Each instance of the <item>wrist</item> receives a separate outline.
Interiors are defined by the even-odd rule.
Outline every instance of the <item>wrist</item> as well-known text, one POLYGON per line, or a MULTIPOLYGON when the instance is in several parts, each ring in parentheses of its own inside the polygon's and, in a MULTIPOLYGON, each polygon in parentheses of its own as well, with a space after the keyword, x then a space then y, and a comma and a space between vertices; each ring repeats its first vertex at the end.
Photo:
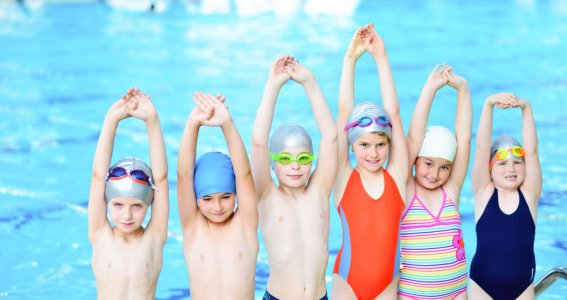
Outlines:
POLYGON ((468 92, 469 90, 468 84, 464 83, 466 84, 464 84, 461 86, 459 86, 456 88, 459 93, 462 92, 468 92))
POLYGON ((158 117, 157 113, 151 113, 146 120, 144 120, 147 126, 155 125, 160 123, 159 117, 158 117))
POLYGON ((234 122, 233 122, 232 118, 230 118, 227 120, 222 124, 221 123, 221 128, 223 129, 227 129, 234 126, 234 122))

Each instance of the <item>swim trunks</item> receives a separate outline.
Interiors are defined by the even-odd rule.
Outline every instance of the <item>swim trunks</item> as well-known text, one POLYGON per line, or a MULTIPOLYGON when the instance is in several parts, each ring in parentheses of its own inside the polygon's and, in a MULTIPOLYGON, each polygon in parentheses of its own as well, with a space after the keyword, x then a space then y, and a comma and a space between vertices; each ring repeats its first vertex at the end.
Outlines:
MULTIPOLYGON (((277 298, 272 295, 266 290, 264 295, 262 299, 263 300, 279 300, 279 298, 277 298)), ((325 293, 325 295, 321 298, 318 300, 328 300, 327 293, 325 293)))

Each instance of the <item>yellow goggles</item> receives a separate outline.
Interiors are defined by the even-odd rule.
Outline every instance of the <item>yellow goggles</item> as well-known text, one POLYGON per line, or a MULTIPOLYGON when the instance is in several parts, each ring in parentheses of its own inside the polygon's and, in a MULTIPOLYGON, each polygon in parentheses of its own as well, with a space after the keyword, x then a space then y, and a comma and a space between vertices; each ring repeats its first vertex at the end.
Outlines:
POLYGON ((501 161, 507 159, 510 155, 510 154, 516 157, 523 157, 525 156, 525 152, 523 148, 519 146, 515 146, 507 149, 499 149, 490 163, 489 167, 492 168, 492 167, 497 161, 501 161))

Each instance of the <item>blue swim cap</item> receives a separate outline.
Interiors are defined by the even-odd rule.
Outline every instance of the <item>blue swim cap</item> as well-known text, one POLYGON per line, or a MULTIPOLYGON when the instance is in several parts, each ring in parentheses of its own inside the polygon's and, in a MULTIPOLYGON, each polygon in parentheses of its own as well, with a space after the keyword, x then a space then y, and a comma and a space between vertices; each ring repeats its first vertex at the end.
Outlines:
POLYGON ((216 193, 232 193, 236 194, 235 181, 235 175, 230 157, 219 152, 208 152, 199 158, 195 164, 194 177, 194 186, 196 199, 202 198, 204 196, 216 193))

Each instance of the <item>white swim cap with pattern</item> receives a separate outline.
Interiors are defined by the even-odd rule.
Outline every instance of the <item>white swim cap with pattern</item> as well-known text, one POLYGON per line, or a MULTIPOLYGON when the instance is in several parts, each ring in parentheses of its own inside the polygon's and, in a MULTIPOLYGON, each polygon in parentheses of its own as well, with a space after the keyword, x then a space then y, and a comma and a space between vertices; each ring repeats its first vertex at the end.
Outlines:
MULTIPOLYGON (((152 186, 148 184, 143 184, 134 180, 128 175, 123 178, 117 179, 108 179, 107 177, 105 188, 105 199, 108 204, 112 199, 120 197, 132 197, 141 200, 149 206, 152 203, 154 194, 152 186)), ((120 160, 110 167, 110 171, 117 167, 121 167, 129 171, 136 170, 141 170, 152 179, 152 172, 148 165, 142 160, 136 157, 130 156, 131 157, 126 157, 120 160)))
POLYGON ((457 148, 457 144, 456 139, 452 132, 448 129, 442 126, 430 126, 426 129, 423 142, 421 148, 419 152, 418 157, 433 157, 445 159, 452 163, 456 155, 457 148))
MULTIPOLYGON (((375 117, 386 116, 389 121, 389 117, 382 107, 370 102, 364 102, 355 106, 352 111, 348 119, 347 125, 357 121, 364 117, 374 118, 375 117)), ((354 126, 347 130, 347 135, 349 144, 351 145, 361 136, 369 132, 383 132, 391 140, 391 126, 386 126, 380 125, 373 121, 370 125, 365 127, 358 126, 354 126)))
MULTIPOLYGON (((275 154, 279 154, 281 152, 286 148, 291 147, 304 147, 308 149, 310 153, 313 153, 313 147, 311 138, 306 130, 302 126, 294 124, 283 124, 276 129, 272 134, 270 138, 269 145, 269 151, 275 154)), ((272 169, 273 167, 273 159, 271 162, 272 169)))

